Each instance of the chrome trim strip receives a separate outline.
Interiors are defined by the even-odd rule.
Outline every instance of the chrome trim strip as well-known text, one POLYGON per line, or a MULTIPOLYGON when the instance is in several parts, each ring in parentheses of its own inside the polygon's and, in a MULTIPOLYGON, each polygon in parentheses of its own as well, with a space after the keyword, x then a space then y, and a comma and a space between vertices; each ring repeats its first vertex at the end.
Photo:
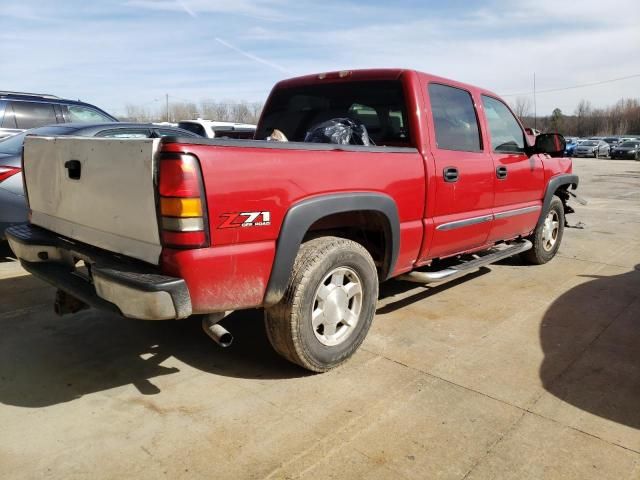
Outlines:
POLYGON ((493 220, 493 215, 485 215, 476 217, 445 223, 440 225, 436 227, 436 230, 441 231, 446 231, 458 228, 460 228, 480 223, 488 222, 493 220))
POLYGON ((505 211, 490 215, 486 215, 445 223, 438 226, 435 230, 442 231, 446 231, 486 222, 496 219, 508 218, 509 217, 533 212, 541 209, 541 205, 536 205, 505 211))
POLYGON ((522 208, 495 213, 494 216, 495 219, 507 218, 513 216, 539 211, 542 208, 539 204, 534 206, 524 207, 522 208))

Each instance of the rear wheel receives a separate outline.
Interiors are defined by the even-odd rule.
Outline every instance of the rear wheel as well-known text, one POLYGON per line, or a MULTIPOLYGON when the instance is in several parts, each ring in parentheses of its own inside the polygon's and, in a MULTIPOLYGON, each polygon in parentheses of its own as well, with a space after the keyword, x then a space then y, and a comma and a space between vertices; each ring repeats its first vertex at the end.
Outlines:
POLYGON ((538 265, 546 263, 554 257, 558 250, 562 240, 565 222, 564 209, 563 203, 559 197, 554 196, 551 202, 549 210, 543 222, 536 228, 534 232, 529 238, 533 245, 531 249, 521 255, 529 263, 538 265))
POLYGON ((345 362, 357 349, 365 338, 374 317, 378 293, 378 279, 375 265, 368 251, 358 243, 338 237, 322 237, 305 242, 298 253, 284 297, 278 304, 265 310, 265 323, 268 337, 275 350, 288 360, 314 372, 324 372, 345 362))

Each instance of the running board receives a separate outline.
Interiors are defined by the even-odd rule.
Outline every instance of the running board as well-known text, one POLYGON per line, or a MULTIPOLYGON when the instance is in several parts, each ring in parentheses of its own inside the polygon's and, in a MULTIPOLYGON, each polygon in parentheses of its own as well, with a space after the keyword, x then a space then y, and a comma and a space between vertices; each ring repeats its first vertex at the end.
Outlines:
POLYGON ((532 248, 532 243, 527 240, 523 240, 493 252, 442 270, 426 272, 415 271, 396 277, 401 280, 425 284, 439 283, 452 280, 472 272, 482 267, 529 250, 532 248))

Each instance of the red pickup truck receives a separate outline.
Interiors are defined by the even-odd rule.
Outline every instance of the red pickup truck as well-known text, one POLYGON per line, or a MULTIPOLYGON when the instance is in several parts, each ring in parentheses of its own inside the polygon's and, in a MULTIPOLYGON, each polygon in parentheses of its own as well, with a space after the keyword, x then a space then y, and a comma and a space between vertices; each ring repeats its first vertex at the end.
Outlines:
POLYGON ((321 373, 347 360, 364 340, 375 314, 379 282, 396 277, 425 284, 449 280, 517 253, 533 264, 543 264, 555 256, 562 239, 566 213, 573 211, 567 202, 579 183, 570 159, 561 157, 565 140, 558 134, 540 134, 533 144, 508 106, 495 93, 413 70, 383 69, 335 72, 280 81, 270 94, 253 140, 173 138, 135 140, 35 137, 26 139, 23 160, 31 224, 9 228, 6 236, 25 269, 58 287, 56 311, 69 314, 89 305, 139 319, 179 319, 203 314, 208 333, 222 344, 230 343, 230 334, 217 323, 228 311, 264 307, 267 334, 276 352, 305 368, 321 373), (347 118, 366 128, 371 145, 304 142, 311 127, 336 118, 347 118), (265 141, 277 128, 289 141, 265 141))

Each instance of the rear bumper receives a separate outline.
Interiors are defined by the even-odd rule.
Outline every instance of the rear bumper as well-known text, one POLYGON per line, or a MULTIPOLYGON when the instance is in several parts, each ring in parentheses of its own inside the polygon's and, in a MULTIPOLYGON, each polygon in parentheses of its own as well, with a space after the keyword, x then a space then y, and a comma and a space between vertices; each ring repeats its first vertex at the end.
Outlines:
POLYGON ((27 222, 27 215, 28 213, 24 197, 4 188, 0 187, 0 240, 4 239, 5 235, 4 234, 5 229, 14 225, 27 222))
POLYGON ((6 232, 6 236, 12 249, 27 271, 93 307, 116 312, 130 318, 154 320, 176 319, 185 318, 192 314, 192 306, 188 288, 184 279, 163 275, 150 265, 65 238, 47 230, 28 224, 10 227, 6 232), (87 267, 85 272, 77 268, 78 261, 83 261, 87 267))

